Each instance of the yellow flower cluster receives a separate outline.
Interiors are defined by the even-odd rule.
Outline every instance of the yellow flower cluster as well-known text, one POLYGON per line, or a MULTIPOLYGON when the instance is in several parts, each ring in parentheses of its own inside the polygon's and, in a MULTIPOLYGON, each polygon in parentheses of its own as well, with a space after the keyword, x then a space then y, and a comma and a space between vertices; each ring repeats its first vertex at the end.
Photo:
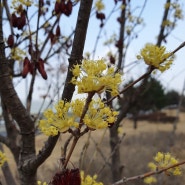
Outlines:
POLYGON ((33 0, 12 0, 11 7, 12 8, 18 13, 21 13, 23 10, 24 9, 23 6, 29 7, 33 5, 33 0))
POLYGON ((84 60, 82 64, 83 65, 74 65, 74 67, 72 70, 74 76, 72 80, 72 83, 78 86, 78 93, 84 93, 95 92, 100 93, 104 91, 105 90, 109 90, 113 96, 119 94, 118 90, 118 86, 121 82, 121 75, 118 73, 113 72, 115 71, 114 67, 108 67, 103 59, 101 60, 94 61, 92 60, 84 60))
POLYGON ((103 10, 105 7, 104 2, 103 4, 102 0, 97 0, 95 4, 96 10, 99 11, 103 10))
POLYGON ((13 59, 17 61, 23 61, 26 55, 26 52, 25 52, 19 48, 17 47, 13 48, 11 50, 11 59, 13 59))
MULTIPOLYGON (((44 115, 46 119, 40 120, 39 124, 39 128, 40 128, 42 132, 49 136, 54 136, 58 134, 58 132, 63 132, 67 131, 70 127, 78 127, 78 123, 75 120, 76 117, 75 112, 79 111, 77 110, 75 110, 71 116, 69 113, 69 109, 71 108, 71 104, 68 102, 64 102, 62 99, 61 102, 60 100, 56 106, 55 105, 56 112, 54 112, 50 109, 46 110, 44 113, 44 115)), ((77 108, 78 109, 77 105, 76 107, 72 107, 73 109, 77 108)))
MULTIPOLYGON (((158 152, 154 158, 155 163, 151 162, 148 165, 148 166, 151 170, 156 171, 158 168, 158 170, 163 169, 171 165, 174 165, 178 163, 178 160, 173 157, 172 157, 170 153, 166 153, 158 152)), ((181 175, 182 172, 179 166, 172 168, 166 171, 167 174, 177 175, 181 175)))
POLYGON ((100 129, 108 127, 109 125, 114 123, 118 114, 118 112, 117 111, 113 111, 101 101, 101 99, 96 99, 98 100, 92 100, 92 101, 89 106, 88 110, 83 120, 86 125, 90 128, 95 129, 100 129))
POLYGON ((147 65, 153 66, 154 67, 162 72, 170 68, 171 65, 173 61, 173 57, 172 57, 170 52, 166 52, 166 48, 163 46, 159 47, 155 45, 151 44, 146 44, 146 46, 141 50, 140 55, 137 56, 138 59, 143 59, 147 65))
POLYGON ((97 177, 97 175, 92 176, 92 177, 89 175, 85 176, 84 171, 81 171, 80 176, 81 174, 81 185, 103 185, 103 183, 102 182, 98 182, 96 181, 97 177))
POLYGON ((174 26, 174 23, 169 20, 164 20, 166 21, 163 21, 162 25, 163 27, 168 26, 166 27, 174 26))
POLYGON ((49 185, 45 182, 37 181, 37 185, 49 185))
POLYGON ((178 19, 182 19, 183 17, 181 6, 177 3, 173 2, 175 3, 166 3, 165 5, 165 9, 169 9, 170 7, 174 9, 174 17, 178 19))
POLYGON ((5 153, 4 154, 1 150, 0 152, 0 167, 3 166, 3 165, 7 160, 5 153))
MULTIPOLYGON (((50 109, 46 110, 44 113, 45 119, 40 120, 39 125, 40 130, 44 133, 49 136, 54 136, 58 134, 58 132, 64 132, 68 131, 69 128, 78 128, 79 124, 78 122, 80 119, 85 103, 85 99, 77 99, 69 103, 62 100, 55 106, 56 112, 54 112, 50 109)), ((83 120, 83 124, 92 129, 99 129, 108 127, 109 125, 114 123, 119 112, 113 111, 108 107, 99 99, 93 100, 95 99, 93 99, 89 106, 89 107, 85 116, 83 120)))
POLYGON ((158 182, 156 181, 158 180, 154 177, 151 176, 149 177, 144 178, 144 183, 146 184, 150 184, 158 182))

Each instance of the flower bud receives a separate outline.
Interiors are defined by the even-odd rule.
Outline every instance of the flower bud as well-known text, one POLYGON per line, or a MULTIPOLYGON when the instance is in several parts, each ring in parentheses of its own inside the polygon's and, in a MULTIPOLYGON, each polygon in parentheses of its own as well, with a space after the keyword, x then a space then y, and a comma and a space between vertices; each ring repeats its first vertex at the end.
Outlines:
POLYGON ((13 13, 11 17, 12 25, 13 27, 17 27, 17 17, 15 13, 13 13))
POLYGON ((69 16, 72 12, 72 4, 71 0, 69 0, 66 4, 65 10, 64 14, 67 16, 69 16))
POLYGON ((22 77, 25 78, 30 71, 30 60, 26 57, 25 57, 23 65, 22 77))
POLYGON ((25 12, 22 12, 20 17, 17 18, 17 27, 19 30, 23 28, 26 24, 26 17, 25 12))
POLYGON ((55 4, 55 9, 54 9, 56 14, 59 14, 60 12, 60 4, 57 0, 55 4))
POLYGON ((9 35, 7 42, 8 45, 11 49, 14 45, 14 37, 11 33, 11 35, 9 35))
POLYGON ((60 30, 60 26, 58 25, 56 29, 56 35, 58 38, 61 34, 60 30))
POLYGON ((47 78, 47 74, 44 68, 44 61, 40 58, 39 57, 39 62, 37 64, 37 68, 39 72, 43 78, 44 79, 46 80, 47 78))

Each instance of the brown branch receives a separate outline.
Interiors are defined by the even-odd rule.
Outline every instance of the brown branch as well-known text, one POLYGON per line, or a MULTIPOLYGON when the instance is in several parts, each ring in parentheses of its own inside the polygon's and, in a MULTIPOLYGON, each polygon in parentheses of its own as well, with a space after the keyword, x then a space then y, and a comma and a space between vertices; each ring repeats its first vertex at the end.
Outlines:
POLYGON ((185 164, 185 159, 184 161, 177 163, 173 165, 171 165, 162 169, 154 171, 149 172, 139 175, 127 178, 125 177, 122 179, 112 184, 113 185, 117 185, 126 184, 127 182, 136 180, 143 179, 150 176, 160 174, 163 172, 168 171, 166 170, 172 169, 174 168, 182 165, 185 164))
MULTIPOLYGON (((161 24, 160 30, 157 42, 157 44, 155 45, 160 46, 161 46, 162 41, 164 40, 166 36, 164 35, 165 27, 164 25, 163 27, 163 23, 166 19, 167 20, 168 15, 169 11, 169 8, 165 8, 164 14, 163 17, 161 24)), ((167 0, 166 3, 170 3, 171 1, 172 0, 167 0)))
POLYGON ((33 158, 26 163, 25 162, 25 167, 26 165, 29 166, 30 169, 37 169, 38 167, 39 166, 49 157, 53 150, 58 140, 59 136, 59 134, 56 136, 50 136, 44 146, 39 152, 35 158, 33 158))
POLYGON ((70 157, 71 157, 75 147, 78 141, 79 137, 74 137, 73 142, 68 154, 66 159, 65 160, 63 167, 63 169, 66 169, 68 163, 70 159, 70 157))
POLYGON ((73 95, 75 89, 75 85, 74 85, 71 83, 70 83, 73 76, 71 69, 72 68, 74 64, 80 64, 83 57, 84 44, 85 44, 87 30, 92 4, 93 0, 83 0, 80 2, 80 6, 77 21, 74 38, 71 55, 69 59, 69 64, 67 76, 65 85, 62 97, 62 99, 64 99, 67 101, 71 101, 71 99, 73 95))
POLYGON ((125 0, 121 2, 123 3, 122 4, 125 8, 124 7, 121 11, 121 15, 120 18, 121 18, 120 29, 119 37, 119 41, 121 44, 121 45, 118 49, 118 62, 117 66, 118 70, 120 70, 122 65, 123 57, 124 39, 125 35, 123 34, 125 34, 125 30, 126 16, 126 8, 127 4, 125 0))
MULTIPOLYGON (((121 94, 128 90, 129 88, 135 85, 135 84, 149 76, 155 68, 154 66, 150 66, 150 67, 147 72, 131 83, 118 93, 121 94)), ((184 47, 185 47, 185 42, 184 42, 180 44, 177 48, 172 51, 168 57, 168 58, 174 55, 175 53, 184 47)), ((117 96, 115 96, 109 99, 106 103, 108 103, 115 99, 115 98, 119 96, 118 94, 117 96)), ((165 59, 163 60, 165 61, 167 58, 165 59)))

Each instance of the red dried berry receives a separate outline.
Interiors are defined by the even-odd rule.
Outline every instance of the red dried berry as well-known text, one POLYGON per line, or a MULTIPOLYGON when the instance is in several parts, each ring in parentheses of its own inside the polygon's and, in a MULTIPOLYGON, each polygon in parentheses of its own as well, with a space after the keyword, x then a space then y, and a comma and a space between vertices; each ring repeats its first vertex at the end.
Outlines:
POLYGON ((64 1, 61 1, 60 4, 60 13, 65 13, 66 7, 66 5, 64 1))
POLYGON ((69 185, 80 185, 81 183, 81 181, 80 172, 78 168, 76 169, 71 169, 69 175, 69 185))
POLYGON ((61 34, 60 30, 60 26, 58 25, 56 29, 56 35, 58 38, 61 34))
POLYGON ((14 45, 14 37, 11 33, 11 35, 9 35, 7 42, 8 45, 11 49, 14 45))
POLYGON ((105 18, 105 14, 103 13, 96 12, 96 18, 102 20, 106 19, 105 18))
POLYGON ((22 76, 24 79, 30 71, 30 65, 31 65, 30 61, 26 56, 23 63, 23 67, 22 76))
POLYGON ((60 8, 60 4, 57 0, 55 4, 55 9, 54 9, 56 14, 59 14, 61 12, 60 8))
POLYGON ((18 17, 17 22, 17 27, 19 30, 23 28, 26 24, 26 17, 25 12, 22 12, 20 17, 18 17))
POLYGON ((65 10, 64 14, 67 16, 71 15, 72 11, 72 4, 71 0, 69 0, 66 4, 65 10))
POLYGON ((73 170, 66 169, 66 170, 60 173, 56 173, 53 178, 51 184, 54 185, 80 185, 81 183, 80 173, 79 169, 71 169, 73 170))
POLYGON ((17 17, 14 12, 11 17, 12 25, 13 27, 17 27, 17 17))
POLYGON ((122 48, 123 46, 123 42, 120 40, 118 40, 115 45, 117 48, 122 48))
POLYGON ((111 54, 109 58, 111 64, 115 64, 115 56, 114 58, 111 54))
POLYGON ((44 6, 44 0, 39 0, 39 6, 42 7, 44 6))
POLYGON ((31 44, 28 46, 28 51, 31 56, 33 53, 33 48, 31 44))
POLYGON ((52 45, 55 44, 56 40, 56 36, 54 35, 52 31, 50 31, 49 36, 50 40, 52 45))
POLYGON ((39 72, 43 78, 44 79, 46 80, 47 78, 47 74, 44 68, 44 62, 40 57, 39 60, 37 64, 37 68, 39 72))
POLYGON ((123 18, 122 17, 118 17, 117 20, 120 24, 123 23, 123 18))

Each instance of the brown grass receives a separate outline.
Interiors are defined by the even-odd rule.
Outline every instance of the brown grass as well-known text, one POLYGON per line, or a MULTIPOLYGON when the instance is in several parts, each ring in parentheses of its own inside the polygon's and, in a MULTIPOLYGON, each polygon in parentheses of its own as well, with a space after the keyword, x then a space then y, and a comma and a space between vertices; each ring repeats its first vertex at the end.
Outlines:
MULTIPOLYGON (((180 119, 178 123, 177 130, 175 135, 172 134, 173 125, 169 123, 161 124, 163 123, 149 123, 145 121, 138 122, 138 129, 134 130, 133 125, 131 121, 125 119, 122 125, 123 131, 126 135, 123 140, 120 147, 122 165, 124 166, 123 171, 123 176, 129 177, 135 175, 141 174, 148 171, 147 166, 148 162, 152 161, 154 155, 159 151, 166 152, 170 152, 174 155, 180 160, 185 160, 185 114, 180 113, 180 119)), ((85 169, 86 173, 93 174, 99 171, 106 162, 105 168, 98 174, 99 180, 103 182, 107 185, 111 182, 110 164, 109 135, 108 130, 92 131, 89 137, 87 133, 84 137, 80 138, 79 142, 76 147, 69 164, 69 168, 79 167, 79 160, 83 161, 80 166, 81 169, 85 169), (82 149, 86 145, 87 150, 82 149)), ((52 154, 46 161, 43 165, 41 165, 38 171, 38 179, 48 181, 50 181, 52 177, 59 169, 59 160, 61 156, 61 149, 69 135, 67 134, 62 134, 52 154)), ((157 177, 159 180, 157 184, 160 185, 184 185, 185 179, 185 174, 180 177, 166 176, 162 174, 157 177)), ((6 154, 8 158, 11 169, 15 176, 17 176, 17 174, 14 161, 8 149, 4 146, 6 154)), ((47 137, 41 135, 36 136, 37 153, 43 145, 47 137)), ((130 185, 143 185, 143 181, 138 181, 127 183, 130 185)), ((2 172, 0 170, 0 178, 1 176, 4 183, 2 172)), ((173 112, 174 116, 176 114, 173 112)), ((171 112, 168 114, 172 114, 171 112)))

